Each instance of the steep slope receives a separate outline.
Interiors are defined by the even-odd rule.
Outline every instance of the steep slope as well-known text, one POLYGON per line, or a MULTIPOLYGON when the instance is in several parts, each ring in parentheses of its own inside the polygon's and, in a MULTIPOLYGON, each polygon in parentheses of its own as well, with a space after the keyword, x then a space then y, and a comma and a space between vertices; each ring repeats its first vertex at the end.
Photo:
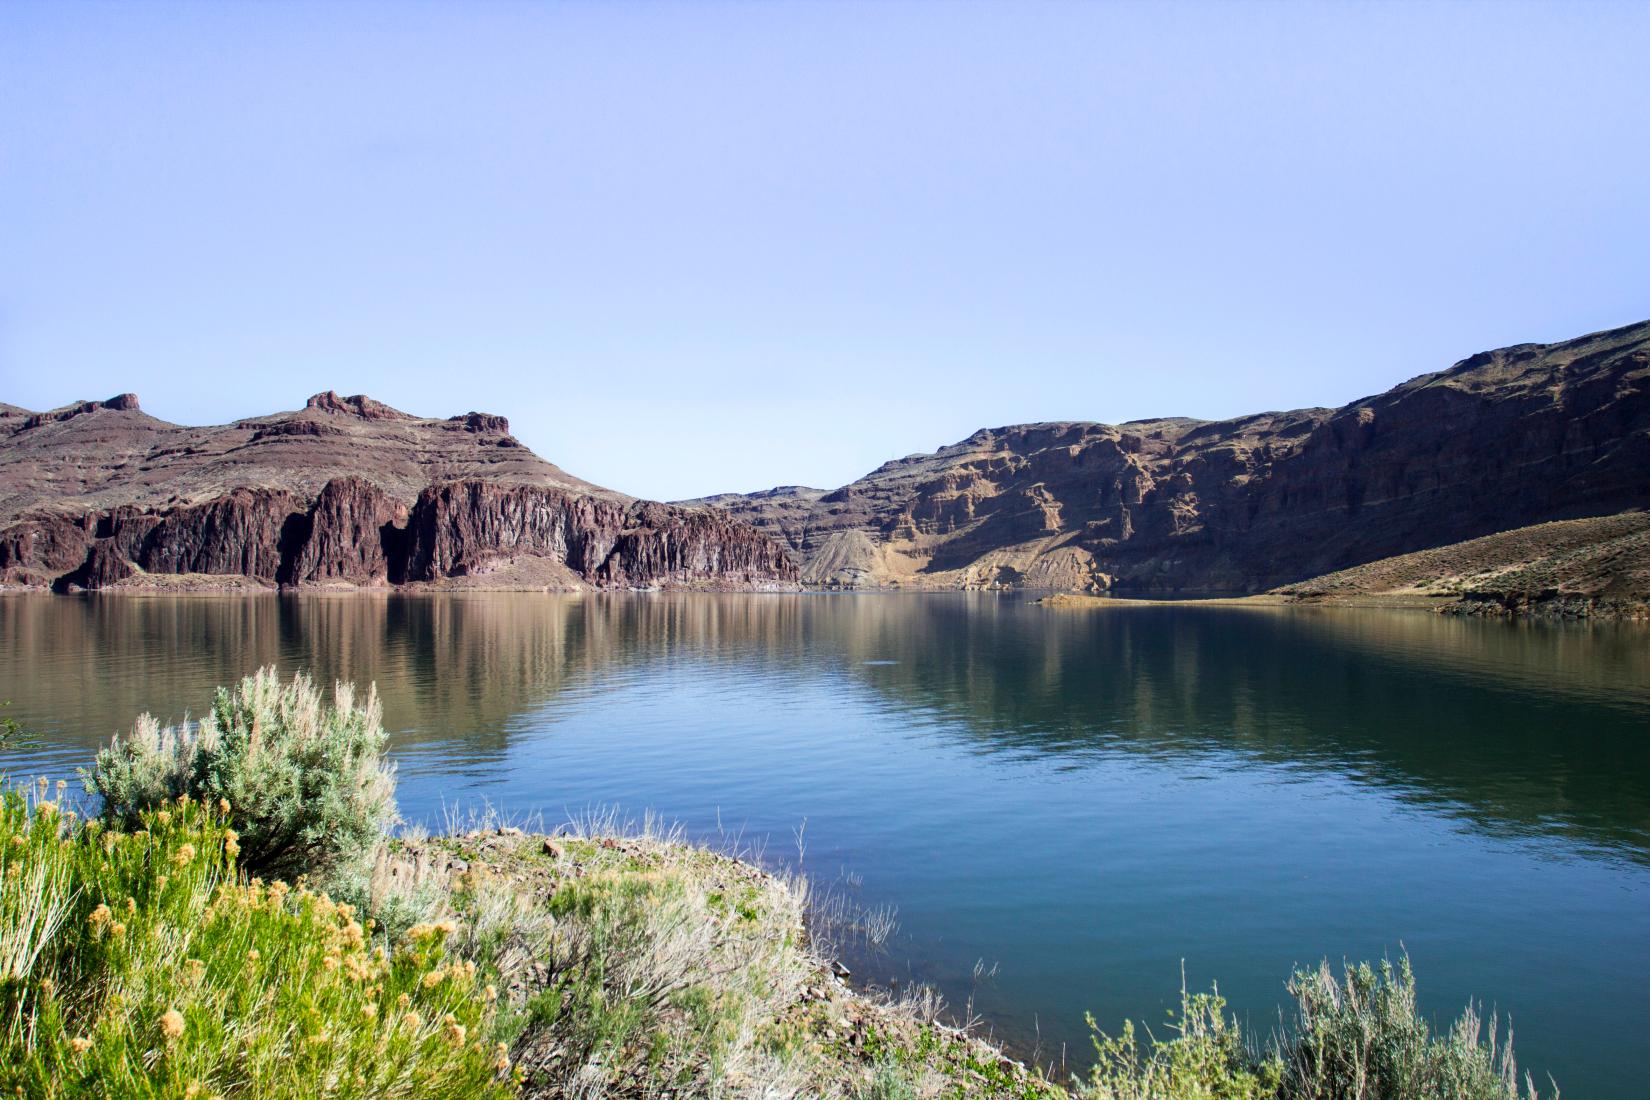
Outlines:
POLYGON ((0 516, 12 516, 46 507, 57 511, 204 502, 239 488, 285 490, 311 500, 329 480, 371 472, 371 480, 391 496, 409 500, 430 483, 476 478, 512 485, 539 485, 622 499, 626 498, 577 479, 519 445, 503 417, 475 412, 445 420, 413 417, 364 396, 344 398, 330 392, 312 396, 303 409, 216 426, 192 427, 168 423, 144 413, 131 393, 100 403, 82 402, 45 413, 0 411, 0 516))
POLYGON ((1650 512, 1636 511, 1610 516, 1557 521, 1523 527, 1467 541, 1380 560, 1280 588, 1276 593, 1305 602, 1347 602, 1369 597, 1417 597, 1451 612, 1496 614, 1530 612, 1642 618, 1650 614, 1650 512))
POLYGON ((805 582, 819 585, 952 587, 1014 585, 1087 590, 1255 592, 1382 558, 1552 519, 1614 513, 1650 505, 1650 321, 1553 345, 1526 344, 1482 354, 1339 409, 1307 409, 1215 422, 1169 419, 1114 425, 1064 421, 984 430, 953 446, 889 463, 834 492, 795 488, 705 500, 784 539, 801 565, 805 582))
POLYGON ((148 416, 132 394, 40 413, 0 405, 0 584, 96 588, 182 577, 202 587, 230 578, 257 585, 375 585, 409 583, 552 587, 651 585, 735 587, 789 586, 797 569, 773 541, 721 513, 636 500, 577 479, 535 455, 511 436, 505 418, 476 412, 445 420, 413 417, 361 395, 344 399, 330 392, 313 396, 302 410, 207 427, 179 426, 148 416))

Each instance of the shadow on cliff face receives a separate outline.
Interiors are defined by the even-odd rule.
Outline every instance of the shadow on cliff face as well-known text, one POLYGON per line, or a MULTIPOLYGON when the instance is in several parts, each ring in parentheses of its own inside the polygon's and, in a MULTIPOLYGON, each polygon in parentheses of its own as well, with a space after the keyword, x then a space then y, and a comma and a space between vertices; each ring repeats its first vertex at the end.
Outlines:
POLYGON ((313 516, 308 514, 294 513, 287 517, 282 526, 278 544, 279 563, 276 579, 279 584, 288 585, 296 583, 298 557, 310 540, 313 532, 313 516))
POLYGON ((707 586, 745 589, 796 586, 798 567, 774 539, 719 512, 605 498, 540 486, 502 486, 476 480, 428 486, 409 507, 360 477, 330 479, 310 504, 283 490, 239 488, 207 502, 146 510, 128 505, 82 515, 41 514, 0 530, 0 580, 67 591, 105 589, 139 573, 231 577, 280 586, 380 586, 474 576, 523 559, 538 559, 568 569, 562 587, 707 586))

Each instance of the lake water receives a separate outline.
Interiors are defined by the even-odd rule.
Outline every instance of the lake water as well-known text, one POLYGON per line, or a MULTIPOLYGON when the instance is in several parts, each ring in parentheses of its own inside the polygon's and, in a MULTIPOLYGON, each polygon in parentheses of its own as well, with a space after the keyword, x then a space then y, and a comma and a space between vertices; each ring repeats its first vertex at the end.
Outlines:
POLYGON ((818 880, 866 905, 897 906, 900 928, 883 957, 858 961, 862 976, 930 981, 1022 1051, 1075 1065, 1087 1050, 1084 1010, 1114 1029, 1126 1016, 1158 1024, 1181 984, 1219 986, 1256 1033, 1270 1033, 1292 964, 1411 954, 1427 1012, 1451 1019, 1471 996, 1513 1014, 1522 1066, 1557 1078, 1567 1097, 1639 1098, 1650 1007, 1650 635, 1640 628, 1466 621, 1413 612, 1160 606, 1052 612, 1013 595, 545 595, 430 597, 78 598, 23 596, 0 598, 0 696, 47 744, 0 762, 12 775, 68 773, 143 709, 171 718, 203 709, 212 688, 265 664, 378 683, 399 767, 401 808, 413 820, 482 801, 550 824, 594 804, 657 811, 699 835, 740 834, 775 860, 797 860, 818 880))

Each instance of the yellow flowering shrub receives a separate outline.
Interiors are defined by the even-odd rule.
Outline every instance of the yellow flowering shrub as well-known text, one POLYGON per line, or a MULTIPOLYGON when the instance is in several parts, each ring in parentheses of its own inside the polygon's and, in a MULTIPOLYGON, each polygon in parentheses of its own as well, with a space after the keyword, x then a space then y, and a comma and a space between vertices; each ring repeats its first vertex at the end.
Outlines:
POLYGON ((234 839, 219 801, 176 799, 140 815, 129 832, 72 820, 58 807, 34 796, 0 794, 0 1014, 24 1024, 0 1032, 0 1093, 45 1097, 203 1097, 241 1095, 267 1100, 304 1097, 461 1097, 472 1100, 511 1094, 513 1084, 488 1036, 493 1008, 471 965, 449 955, 450 924, 421 926, 393 951, 372 944, 354 910, 306 887, 244 879, 236 872, 234 839))

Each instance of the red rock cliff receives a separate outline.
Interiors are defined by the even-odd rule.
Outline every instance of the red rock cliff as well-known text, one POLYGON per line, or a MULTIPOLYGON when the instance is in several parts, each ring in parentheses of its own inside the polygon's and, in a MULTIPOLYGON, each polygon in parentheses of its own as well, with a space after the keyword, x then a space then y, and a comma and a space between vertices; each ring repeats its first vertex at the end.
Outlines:
POLYGON ((364 396, 342 398, 330 392, 314 396, 303 410, 215 428, 180 428, 144 415, 131 395, 39 414, 8 408, 0 423, 0 584, 97 589, 146 573, 244 577, 263 583, 300 586, 435 583, 522 567, 545 584, 615 586, 783 587, 795 585, 799 571, 781 546, 746 524, 706 510, 641 502, 580 481, 544 462, 514 440, 504 417, 474 412, 442 421, 412 417, 364 396))

